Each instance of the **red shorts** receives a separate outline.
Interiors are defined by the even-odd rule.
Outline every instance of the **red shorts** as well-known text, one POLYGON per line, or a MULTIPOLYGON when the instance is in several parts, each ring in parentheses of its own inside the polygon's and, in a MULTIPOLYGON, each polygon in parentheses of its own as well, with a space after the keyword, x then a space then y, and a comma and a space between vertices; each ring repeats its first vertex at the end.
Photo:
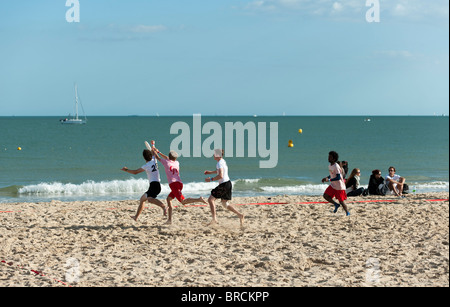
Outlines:
POLYGON ((183 185, 181 182, 172 182, 174 183, 170 183, 169 186, 171 190, 171 192, 168 197, 172 198, 172 199, 176 198, 178 201, 182 202, 185 198, 182 193, 183 185))
POLYGON ((347 198, 346 191, 344 190, 335 190, 331 185, 326 189, 325 194, 326 194, 333 198, 334 197, 340 201, 345 201, 347 198))

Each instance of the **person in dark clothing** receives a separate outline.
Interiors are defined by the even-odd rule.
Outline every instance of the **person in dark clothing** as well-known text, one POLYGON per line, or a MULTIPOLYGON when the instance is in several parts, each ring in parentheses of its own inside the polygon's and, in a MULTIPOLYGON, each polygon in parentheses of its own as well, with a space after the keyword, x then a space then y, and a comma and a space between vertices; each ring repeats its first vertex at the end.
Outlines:
POLYGON ((342 161, 341 163, 341 167, 344 171, 344 175, 343 176, 345 180, 347 173, 348 175, 348 161, 342 161))
POLYGON ((382 189, 384 185, 384 179, 381 175, 381 171, 378 169, 372 171, 372 175, 370 176, 368 188, 370 196, 371 195, 386 195, 381 193, 383 189, 382 189))

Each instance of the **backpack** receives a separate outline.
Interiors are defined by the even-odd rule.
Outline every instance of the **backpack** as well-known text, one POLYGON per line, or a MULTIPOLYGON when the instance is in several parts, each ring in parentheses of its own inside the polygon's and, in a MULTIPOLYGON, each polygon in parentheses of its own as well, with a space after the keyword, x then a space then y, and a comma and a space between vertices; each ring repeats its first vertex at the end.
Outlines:
POLYGON ((409 187, 405 182, 403 185, 403 194, 409 194, 409 187))

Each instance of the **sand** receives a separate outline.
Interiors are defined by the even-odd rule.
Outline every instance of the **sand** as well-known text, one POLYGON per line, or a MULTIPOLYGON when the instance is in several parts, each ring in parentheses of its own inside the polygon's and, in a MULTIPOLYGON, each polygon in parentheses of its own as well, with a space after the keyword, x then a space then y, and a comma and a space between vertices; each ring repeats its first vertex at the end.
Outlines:
POLYGON ((0 286, 51 287, 55 286, 94 287, 142 286, 171 287, 224 287, 247 286, 256 287, 349 286, 353 287, 420 286, 449 287, 449 193, 429 193, 409 196, 403 200, 392 197, 354 197, 349 199, 350 217, 345 217, 343 211, 333 214, 331 205, 311 202, 323 202, 322 197, 302 196, 287 196, 236 198, 232 201, 246 216, 245 227, 241 229, 237 216, 217 205, 219 226, 207 226, 211 213, 208 207, 193 207, 177 208, 174 212, 174 224, 165 227, 161 209, 151 205, 142 213, 138 223, 129 218, 136 213, 137 201, 24 203, 0 204, 0 262, 0 286), (258 205, 252 203, 288 203, 284 204, 258 205), (442 201, 428 201, 431 199, 446 199, 442 201))

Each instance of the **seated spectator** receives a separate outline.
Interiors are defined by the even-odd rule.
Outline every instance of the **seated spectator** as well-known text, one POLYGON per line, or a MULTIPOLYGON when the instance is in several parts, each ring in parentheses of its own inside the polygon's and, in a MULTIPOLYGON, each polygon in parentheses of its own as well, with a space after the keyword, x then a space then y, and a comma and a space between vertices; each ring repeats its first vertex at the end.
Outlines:
POLYGON ((389 173, 386 177, 385 179, 386 183, 388 186, 391 193, 393 192, 396 196, 401 197, 405 197, 402 195, 405 182, 405 178, 404 178, 400 176, 395 173, 396 171, 395 167, 391 166, 390 168, 389 166, 389 173))
POLYGON ((360 183, 360 173, 361 175, 360 169, 354 168, 346 182, 346 192, 347 196, 359 196, 363 194, 365 189, 363 187, 359 187, 360 183))
POLYGON ((368 186, 369 194, 372 195, 384 195, 386 194, 387 186, 386 189, 384 183, 384 179, 381 175, 381 171, 378 169, 372 171, 372 175, 370 177, 368 186))

